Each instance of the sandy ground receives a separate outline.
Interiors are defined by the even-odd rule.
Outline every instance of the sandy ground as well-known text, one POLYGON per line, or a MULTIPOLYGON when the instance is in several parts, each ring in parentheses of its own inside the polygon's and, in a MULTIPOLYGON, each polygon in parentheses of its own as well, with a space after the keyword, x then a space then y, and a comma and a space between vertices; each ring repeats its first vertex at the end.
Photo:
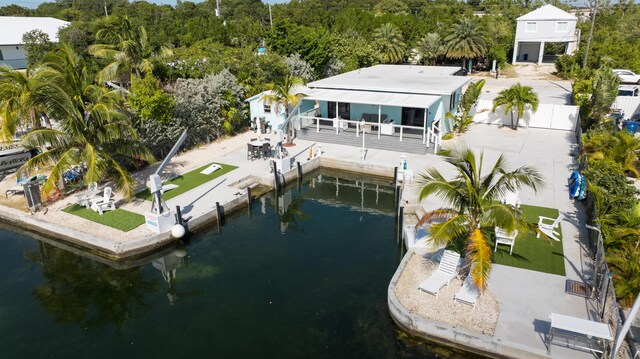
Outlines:
MULTIPOLYGON (((80 217, 63 212, 62 209, 76 202, 76 196, 83 191, 79 191, 48 205, 46 211, 40 211, 33 214, 38 218, 54 223, 63 224, 70 228, 82 231, 90 234, 99 235, 104 238, 120 242, 145 237, 150 233, 144 225, 127 232, 125 237, 122 231, 87 220, 80 217)), ((249 138, 255 137, 255 133, 249 131, 232 137, 224 138, 180 154, 174 157, 163 173, 163 178, 168 179, 204 165, 227 154, 245 147, 249 138)), ((4 205, 21 210, 28 214, 25 197, 21 194, 10 195, 6 198, 1 196, 6 190, 15 186, 16 180, 15 173, 6 177, 0 184, 0 205, 4 205)), ((150 202, 134 198, 129 202, 125 202, 120 194, 116 194, 116 207, 142 214, 150 208, 150 202)), ((149 175, 154 173, 159 163, 158 163, 132 175, 138 184, 138 190, 144 188, 149 175)), ((109 184, 104 182, 101 187, 109 184)))
POLYGON ((450 285, 440 290, 438 298, 422 291, 418 290, 418 286, 437 268, 437 264, 431 260, 414 253, 410 258, 404 270, 401 274, 396 287, 396 294, 399 301, 411 312, 431 320, 448 323, 493 337, 498 319, 499 309, 498 303, 488 289, 478 299, 475 307, 452 300, 454 296, 462 285, 462 281, 457 278, 451 281, 450 285))
MULTIPOLYGON (((532 64, 516 64, 508 66, 505 70, 500 72, 500 78, 524 78, 534 80, 546 80, 555 81, 562 80, 553 74, 556 70, 554 64, 544 64, 540 65, 532 64)), ((493 78, 495 75, 488 72, 481 72, 477 73, 473 73, 472 76, 489 77, 493 78)))

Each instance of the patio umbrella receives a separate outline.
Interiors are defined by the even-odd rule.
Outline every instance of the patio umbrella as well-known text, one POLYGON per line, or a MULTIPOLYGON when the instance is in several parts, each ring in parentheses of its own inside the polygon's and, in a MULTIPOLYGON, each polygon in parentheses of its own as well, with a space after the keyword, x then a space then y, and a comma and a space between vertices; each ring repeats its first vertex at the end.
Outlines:
POLYGON ((261 127, 261 121, 259 117, 257 118, 256 119, 256 131, 258 136, 258 140, 261 140, 261 134, 262 136, 261 127))

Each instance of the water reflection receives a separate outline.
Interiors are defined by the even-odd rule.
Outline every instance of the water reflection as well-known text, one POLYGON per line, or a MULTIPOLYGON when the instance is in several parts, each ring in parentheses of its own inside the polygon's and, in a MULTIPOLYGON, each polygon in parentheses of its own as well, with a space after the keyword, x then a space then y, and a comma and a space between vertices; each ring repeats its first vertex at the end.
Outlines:
POLYGON ((154 260, 152 262, 153 267, 160 271, 165 281, 168 286, 167 291, 167 296, 170 305, 173 305, 178 298, 178 293, 175 287, 176 281, 177 283, 176 274, 178 269, 184 266, 188 266, 188 261, 187 252, 185 248, 181 246, 183 248, 179 248, 167 255, 154 260))
POLYGON ((145 298, 148 294, 160 291, 160 282, 156 279, 143 277, 139 268, 132 268, 124 270, 117 269, 74 254, 46 243, 39 242, 36 250, 25 250, 24 257, 41 265, 44 282, 37 287, 33 294, 47 312, 59 323, 78 324, 87 329, 94 329, 113 324, 119 332, 126 320, 143 314, 147 308, 145 298))

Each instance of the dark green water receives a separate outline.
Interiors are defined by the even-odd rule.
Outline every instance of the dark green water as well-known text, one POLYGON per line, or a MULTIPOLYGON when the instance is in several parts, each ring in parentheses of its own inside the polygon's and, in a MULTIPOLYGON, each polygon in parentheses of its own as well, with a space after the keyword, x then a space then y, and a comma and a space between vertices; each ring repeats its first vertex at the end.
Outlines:
POLYGON ((219 234, 215 228, 193 235, 186 247, 163 253, 163 257, 143 259, 140 265, 118 264, 117 268, 63 250, 7 228, 0 229, 0 358, 307 358, 389 358, 452 357, 456 355, 413 341, 398 332, 387 312, 387 288, 401 255, 394 236, 393 189, 380 183, 340 179, 337 187, 336 178, 326 176, 303 184, 300 191, 291 190, 278 200, 273 195, 255 202, 249 215, 245 211, 228 219, 219 234))

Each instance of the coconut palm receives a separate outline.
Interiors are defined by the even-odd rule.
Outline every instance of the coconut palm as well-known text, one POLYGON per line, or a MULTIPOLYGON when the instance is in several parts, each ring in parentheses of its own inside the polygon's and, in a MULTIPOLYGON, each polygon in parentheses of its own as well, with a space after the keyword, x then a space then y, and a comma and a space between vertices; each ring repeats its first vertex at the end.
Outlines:
POLYGON ((464 255, 470 264, 470 274, 476 287, 482 290, 486 288, 491 265, 491 251, 488 243, 490 234, 496 226, 504 229, 508 232, 518 230, 522 234, 536 229, 526 222, 519 208, 501 203, 497 200, 508 192, 528 187, 536 191, 543 183, 541 174, 535 169, 529 166, 525 166, 509 171, 507 162, 501 155, 488 173, 482 173, 483 156, 481 152, 479 158, 469 149, 462 150, 444 151, 445 161, 455 168, 456 176, 448 181, 436 168, 428 168, 418 176, 419 196, 420 201, 430 196, 438 197, 448 203, 449 207, 442 208, 429 212, 419 221, 417 227, 431 220, 441 220, 441 223, 430 225, 431 239, 436 245, 455 244, 464 247, 464 255))
MULTIPOLYGON (((269 105, 275 105, 275 112, 277 116, 284 110, 285 118, 289 119, 289 113, 290 107, 295 107, 302 98, 306 96, 304 93, 299 92, 304 84, 303 79, 299 77, 288 75, 283 80, 276 83, 267 84, 269 91, 260 99, 269 105)), ((287 143, 290 144, 293 142, 293 127, 291 121, 288 121, 287 126, 287 130, 288 134, 287 139, 287 143)))
POLYGON ((19 171, 29 173, 39 167, 52 166, 52 170, 42 189, 44 193, 50 193, 61 180, 65 169, 83 162, 86 166, 85 183, 99 182, 105 179, 112 180, 116 188, 128 199, 132 196, 135 182, 123 165, 134 164, 137 160, 154 161, 153 156, 140 142, 129 120, 121 110, 123 103, 121 92, 96 85, 83 59, 72 50, 70 46, 63 44, 60 50, 45 57, 43 65, 51 70, 50 81, 39 86, 34 95, 36 101, 44 106, 48 116, 59 121, 59 128, 43 128, 32 130, 23 137, 22 145, 28 148, 52 148, 33 157, 21 167, 19 171))
POLYGON ((397 27, 390 23, 386 23, 374 31, 373 37, 381 56, 383 63, 400 63, 404 58, 406 47, 401 32, 397 27))
POLYGON ((444 50, 443 41, 441 37, 438 33, 428 33, 421 39, 417 47, 419 55, 430 65, 435 65, 435 61, 444 54, 444 50))
POLYGON ((89 48, 89 53, 95 57, 114 60, 99 73, 99 80, 102 82, 111 80, 115 80, 119 69, 124 65, 130 74, 134 74, 139 77, 143 74, 148 74, 152 72, 153 68, 153 64, 150 59, 155 56, 163 57, 171 55, 172 51, 169 48, 162 46, 155 48, 150 44, 145 27, 144 26, 132 24, 127 16, 112 18, 100 29, 96 33, 96 39, 105 43, 92 45, 89 48))
POLYGON ((523 116, 527 107, 531 108, 533 112, 537 111, 539 100, 537 95, 530 86, 523 86, 519 83, 516 84, 507 89, 501 90, 498 95, 493 101, 493 105, 492 112, 495 112, 498 107, 504 106, 505 113, 510 111, 511 117, 511 126, 516 130, 517 130, 520 118, 523 116), (513 120, 514 110, 516 114, 516 119, 515 126, 513 120))
POLYGON ((453 59, 463 59, 462 67, 466 68, 466 60, 486 55, 487 43, 485 34, 477 20, 467 17, 462 17, 458 23, 453 26, 450 33, 445 39, 446 56, 453 59))
POLYGON ((14 138, 16 131, 19 126, 25 126, 28 128, 35 128, 40 127, 40 117, 44 112, 44 108, 34 99, 34 93, 39 86, 46 82, 50 74, 47 68, 39 67, 33 70, 29 71, 16 70, 6 66, 0 66, 0 141, 10 141, 14 138))

